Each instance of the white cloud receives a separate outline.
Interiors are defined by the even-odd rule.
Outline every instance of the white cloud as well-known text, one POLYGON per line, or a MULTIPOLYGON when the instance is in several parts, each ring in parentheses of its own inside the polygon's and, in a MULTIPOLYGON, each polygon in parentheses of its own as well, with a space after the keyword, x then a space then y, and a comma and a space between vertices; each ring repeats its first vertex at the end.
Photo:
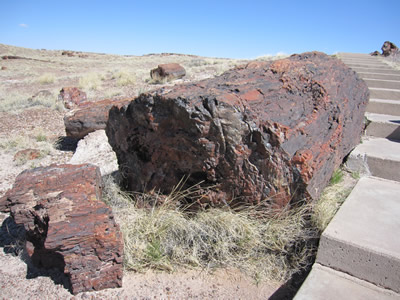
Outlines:
POLYGON ((26 28, 30 27, 26 24, 22 23, 18 25, 21 27, 26 28))

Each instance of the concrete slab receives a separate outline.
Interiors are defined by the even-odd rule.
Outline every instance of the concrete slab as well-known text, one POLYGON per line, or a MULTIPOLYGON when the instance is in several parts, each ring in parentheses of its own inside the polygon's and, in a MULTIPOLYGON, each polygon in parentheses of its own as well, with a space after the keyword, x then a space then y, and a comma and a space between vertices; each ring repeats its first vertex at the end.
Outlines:
POLYGON ((375 99, 373 97, 371 100, 370 98, 367 108, 367 112, 372 113, 380 114, 384 114, 396 116, 400 116, 400 100, 375 99))
POLYGON ((393 70, 391 67, 386 64, 382 63, 364 63, 350 62, 346 62, 345 60, 345 64, 352 68, 365 68, 376 69, 389 70, 393 70))
POLYGON ((358 67, 354 67, 348 66, 351 67, 354 71, 359 72, 363 72, 374 73, 383 74, 396 75, 400 75, 400 71, 394 70, 395 69, 390 69, 384 68, 386 69, 378 68, 372 68, 358 67))
POLYGON ((353 172, 358 172, 363 175, 369 175, 395 181, 400 181, 400 143, 398 142, 382 138, 370 138, 368 137, 363 139, 362 143, 357 146, 349 155, 345 164, 348 169, 353 172))
POLYGON ((316 263, 313 266, 312 270, 294 298, 294 300, 336 300, 341 299, 364 300, 400 300, 400 295, 389 290, 384 289, 367 282, 346 274, 321 265, 316 263))
POLYGON ((394 140, 400 140, 400 116, 382 114, 372 113, 367 112, 365 115, 370 122, 367 127, 365 133, 368 136, 386 138, 394 140))
POLYGON ((366 82, 368 87, 372 88, 376 88, 395 89, 400 90, 400 81, 392 80, 388 80, 374 79, 364 78, 363 80, 366 82))
POLYGON ((360 77, 364 79, 365 78, 379 79, 388 80, 394 80, 399 81, 400 79, 400 73, 399 75, 387 74, 378 73, 362 72, 357 72, 360 77))
POLYGON ((396 89, 391 89, 375 88, 371 88, 373 87, 369 88, 370 92, 370 98, 386 99, 391 100, 400 100, 400 90, 396 89))
POLYGON ((362 177, 321 236, 316 262, 329 267, 346 273, 379 286, 390 289, 398 293, 400 292, 400 240, 399 236, 400 222, 400 182, 390 181, 373 177, 362 177))

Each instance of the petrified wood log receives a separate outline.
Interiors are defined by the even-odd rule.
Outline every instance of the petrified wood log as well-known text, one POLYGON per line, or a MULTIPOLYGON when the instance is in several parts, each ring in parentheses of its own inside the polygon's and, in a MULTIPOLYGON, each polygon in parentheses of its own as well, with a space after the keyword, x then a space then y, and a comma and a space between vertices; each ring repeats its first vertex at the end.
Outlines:
POLYGON ((123 268, 122 264, 123 246, 122 236, 114 219, 110 208, 100 200, 102 192, 100 172, 98 168, 92 165, 85 165, 55 165, 27 170, 18 175, 12 189, 8 191, 4 197, 0 199, 0 211, 10 212, 16 224, 23 224, 26 230, 27 250, 33 261, 37 266, 47 268, 57 268, 69 276, 73 294, 81 292, 121 286, 122 282, 123 268))
POLYGON ((157 80, 161 80, 166 79, 164 80, 170 81, 175 79, 179 79, 185 76, 186 72, 184 68, 180 65, 176 63, 171 63, 167 64, 161 64, 156 68, 151 70, 150 75, 152 79, 157 80))
POLYGON ((105 129, 107 122, 108 118, 109 110, 114 106, 120 107, 129 103, 133 100, 132 98, 128 99, 117 100, 107 99, 95 102, 84 102, 80 104, 78 108, 66 114, 64 118, 64 122, 66 130, 66 135, 70 137, 81 139, 89 133, 93 132, 97 130, 105 129))
POLYGON ((142 95, 128 106, 120 108, 112 108, 106 130, 110 143, 117 155, 121 172, 128 190, 141 191, 154 189, 169 192, 184 176, 188 176, 187 185, 201 182, 202 187, 213 186, 206 190, 201 201, 217 204, 236 202, 255 203, 269 203, 277 207, 283 207, 289 203, 304 199, 317 198, 344 157, 359 143, 363 125, 364 114, 369 95, 367 86, 355 73, 341 62, 322 53, 312 52, 273 62, 254 62, 227 72, 216 78, 173 87, 170 91, 142 95))

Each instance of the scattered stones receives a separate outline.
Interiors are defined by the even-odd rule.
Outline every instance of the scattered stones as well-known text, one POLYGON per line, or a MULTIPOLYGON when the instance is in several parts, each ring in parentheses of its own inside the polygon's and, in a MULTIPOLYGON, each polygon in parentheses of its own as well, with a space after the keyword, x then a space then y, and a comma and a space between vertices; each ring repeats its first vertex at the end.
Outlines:
POLYGON ((70 109, 74 108, 78 106, 83 102, 87 101, 87 94, 76 87, 63 87, 60 91, 60 93, 58 97, 59 101, 62 101, 65 107, 65 108, 70 109))
POLYGON ((37 149, 26 149, 18 151, 16 154, 15 154, 13 159, 17 162, 21 162, 38 159, 39 158, 42 156, 41 151, 37 149))
POLYGON ((141 191, 154 189, 169 193, 183 178, 187 179, 185 187, 200 183, 202 197, 198 202, 214 205, 232 205, 239 203, 265 204, 282 208, 288 204, 305 199, 316 199, 328 182, 333 172, 342 162, 344 157, 359 143, 363 125, 364 114, 369 95, 367 86, 356 74, 339 60, 317 52, 311 52, 272 62, 252 63, 227 72, 218 77, 194 83, 176 86, 168 91, 160 90, 151 94, 142 94, 127 106, 111 109, 106 131, 109 141, 117 155, 124 184, 131 191, 141 191))
POLYGON ((90 133, 83 138, 79 142, 76 150, 74 154, 69 163, 74 164, 90 163, 99 167, 102 176, 113 173, 113 172, 118 170, 118 165, 117 158, 115 153, 108 142, 108 139, 106 135, 105 130, 97 130, 97 131, 90 133))
POLYGON ((160 81, 164 80, 169 81, 182 78, 186 75, 186 72, 184 68, 180 65, 176 63, 170 63, 168 64, 162 64, 158 65, 158 67, 152 70, 151 69, 150 75, 153 80, 160 81))
POLYGON ((1 70, 7 70, 7 67, 3 66, 2 65, 1 70))
POLYGON ((389 41, 386 41, 383 45, 381 49, 382 51, 382 55, 386 57, 389 56, 395 55, 399 53, 399 49, 396 45, 389 41))
POLYGON ((66 131, 67 136, 69 137, 81 139, 82 138, 89 133, 98 130, 105 129, 108 118, 109 110, 114 106, 121 107, 131 102, 133 98, 128 99, 118 100, 107 99, 96 102, 86 102, 81 104, 77 109, 70 112, 65 115, 64 120, 66 131))
POLYGON ((0 198, 0 210, 10 213, 16 224, 23 225, 26 232, 27 252, 36 266, 47 268, 56 268, 68 275, 70 280, 73 295, 81 292, 122 286, 123 269, 122 265, 123 243, 121 234, 109 207, 101 201, 102 190, 100 173, 98 168, 92 165, 85 165, 55 165, 27 170, 18 175, 12 189, 8 191, 4 197, 0 198))

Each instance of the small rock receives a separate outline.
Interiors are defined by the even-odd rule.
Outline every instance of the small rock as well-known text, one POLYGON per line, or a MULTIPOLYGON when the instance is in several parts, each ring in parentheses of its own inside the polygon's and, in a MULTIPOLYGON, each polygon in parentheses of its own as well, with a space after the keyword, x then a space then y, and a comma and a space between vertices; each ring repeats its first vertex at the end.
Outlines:
POLYGON ((180 65, 176 63, 170 63, 168 64, 162 64, 158 65, 158 67, 152 70, 151 69, 150 75, 153 80, 159 80, 157 81, 165 80, 170 81, 184 77, 186 73, 185 69, 180 65))
POLYGON ((3 66, 2 65, 1 70, 7 70, 7 67, 3 66))

